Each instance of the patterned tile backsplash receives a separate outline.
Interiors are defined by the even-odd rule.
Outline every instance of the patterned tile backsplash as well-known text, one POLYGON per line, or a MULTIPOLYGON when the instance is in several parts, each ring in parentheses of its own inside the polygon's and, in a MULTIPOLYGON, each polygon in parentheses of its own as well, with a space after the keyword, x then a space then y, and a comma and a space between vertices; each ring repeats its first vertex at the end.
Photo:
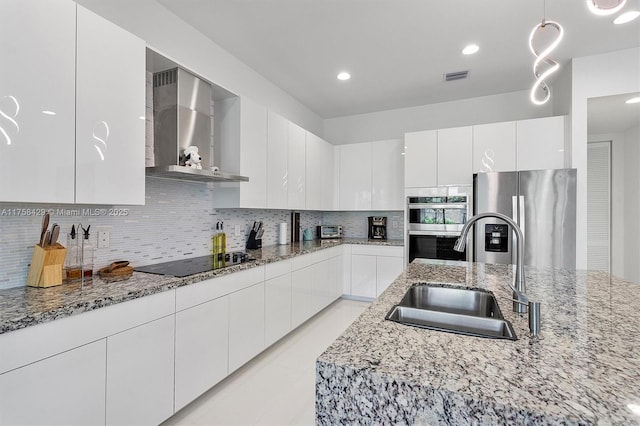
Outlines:
MULTIPOLYGON (((98 269, 117 260, 129 260, 134 266, 205 255, 211 252, 211 238, 215 232, 216 223, 222 220, 227 237, 227 251, 243 250, 250 230, 254 221, 262 220, 264 229, 263 246, 277 244, 279 223, 287 222, 290 230, 291 210, 235 209, 215 209, 213 201, 213 189, 207 184, 148 178, 146 185, 146 206, 111 206, 44 204, 0 203, 0 289, 26 285, 26 278, 34 244, 39 240, 43 210, 51 211, 51 223, 58 223, 61 227, 60 243, 64 246, 72 225, 81 223, 85 228, 90 225, 91 242, 95 248, 94 268, 98 269), (97 248, 97 235, 100 230, 109 231, 110 248, 97 248)), ((343 224, 346 238, 367 238, 367 216, 379 215, 388 217, 388 238, 402 238, 403 216, 401 211, 385 212, 331 212, 301 211, 301 228, 314 228, 319 224, 343 224), (398 226, 392 226, 396 221, 398 226)))

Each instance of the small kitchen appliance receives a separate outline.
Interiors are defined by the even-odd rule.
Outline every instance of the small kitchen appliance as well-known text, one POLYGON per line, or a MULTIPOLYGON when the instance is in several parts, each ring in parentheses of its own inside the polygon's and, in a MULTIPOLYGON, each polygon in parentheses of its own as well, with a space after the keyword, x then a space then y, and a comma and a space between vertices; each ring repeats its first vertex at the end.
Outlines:
POLYGON ((317 235, 319 239, 335 239, 342 238, 343 232, 343 227, 340 225, 321 225, 317 227, 317 235))
POLYGON ((368 217, 368 239, 376 239, 387 240, 387 217, 370 216, 372 217, 368 217))

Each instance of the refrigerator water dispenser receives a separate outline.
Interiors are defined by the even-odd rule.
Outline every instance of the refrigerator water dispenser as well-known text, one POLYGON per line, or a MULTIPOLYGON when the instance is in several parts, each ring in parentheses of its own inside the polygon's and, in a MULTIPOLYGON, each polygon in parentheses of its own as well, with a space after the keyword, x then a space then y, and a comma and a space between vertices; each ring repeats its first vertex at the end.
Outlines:
POLYGON ((485 224, 485 250, 492 252, 508 252, 508 233, 509 229, 508 225, 504 224, 485 224))

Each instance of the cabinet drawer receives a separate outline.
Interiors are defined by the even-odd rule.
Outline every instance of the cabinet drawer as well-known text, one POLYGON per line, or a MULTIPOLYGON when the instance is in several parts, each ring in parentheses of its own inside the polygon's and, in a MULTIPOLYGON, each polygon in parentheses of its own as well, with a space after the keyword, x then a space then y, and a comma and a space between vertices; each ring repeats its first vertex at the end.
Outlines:
POLYGON ((0 335, 0 373, 16 368, 126 330, 162 317, 173 314, 175 306, 175 289, 153 295, 144 297, 73 316, 56 320, 38 325, 0 335))
POLYGON ((265 271, 264 266, 260 266, 243 271, 236 272, 179 288, 176 292, 176 311, 180 311, 207 301, 215 299, 258 283, 264 281, 264 275, 265 271))
POLYGON ((285 260, 267 264, 265 266, 265 281, 291 272, 292 264, 291 259, 285 260))
POLYGON ((400 246, 385 246, 363 245, 352 245, 351 253, 355 255, 369 255, 382 256, 403 257, 404 248, 400 246))
POLYGON ((314 258, 313 254, 315 253, 311 253, 292 258, 292 271, 295 271, 306 267, 314 263, 314 258))

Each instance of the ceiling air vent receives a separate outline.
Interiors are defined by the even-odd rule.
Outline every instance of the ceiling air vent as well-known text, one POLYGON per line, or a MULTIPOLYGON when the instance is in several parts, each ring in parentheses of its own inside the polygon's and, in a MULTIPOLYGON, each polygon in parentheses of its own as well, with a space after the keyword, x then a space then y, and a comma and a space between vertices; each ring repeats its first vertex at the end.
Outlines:
POLYGON ((446 82, 464 79, 468 77, 469 70, 464 70, 466 71, 461 71, 448 73, 444 75, 444 79, 446 82))

